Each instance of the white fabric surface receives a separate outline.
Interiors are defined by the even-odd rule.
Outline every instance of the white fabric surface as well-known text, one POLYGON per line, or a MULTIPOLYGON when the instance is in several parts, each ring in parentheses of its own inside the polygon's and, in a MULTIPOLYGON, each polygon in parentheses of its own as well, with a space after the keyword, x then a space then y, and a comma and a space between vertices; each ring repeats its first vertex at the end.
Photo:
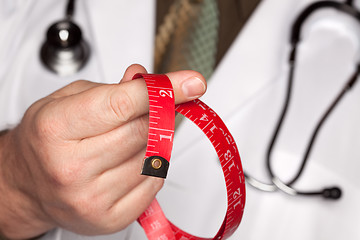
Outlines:
MULTIPOLYGON (((60 78, 44 70, 39 61, 39 47, 43 40, 44 33, 50 23, 62 17, 65 1, 0 0, 0 129, 17 124, 24 112, 31 103, 78 78, 107 83, 118 82, 126 67, 133 63, 139 63, 151 70, 154 21, 154 1, 117 1, 79 0, 76 17, 92 47, 93 54, 87 67, 74 76, 60 78)), ((303 190, 316 190, 328 186, 337 185, 343 188, 343 196, 339 202, 325 201, 318 198, 290 197, 280 193, 264 193, 247 186, 247 203, 243 220, 238 230, 230 239, 260 240, 265 239, 328 239, 360 239, 359 221, 360 181, 359 169, 360 115, 360 84, 357 83, 341 102, 327 121, 320 133, 303 176, 295 186, 303 190)), ((300 11, 313 0, 263 0, 226 55, 210 81, 208 91, 202 99, 221 116, 234 136, 241 154, 244 168, 253 175, 264 181, 268 181, 264 163, 267 145, 283 102, 288 68, 287 61, 289 49, 288 39, 292 22, 300 11)), ((294 92, 288 115, 273 154, 275 172, 284 180, 288 179, 296 170, 314 126, 327 106, 352 72, 359 58, 360 42, 360 25, 352 19, 335 11, 321 10, 308 20, 302 31, 303 40, 299 46, 297 70, 295 76, 294 92)), ((218 230, 226 210, 226 198, 222 173, 210 144, 198 129, 186 121, 178 130, 175 139, 173 156, 166 184, 157 197, 168 218, 184 229, 194 234, 210 237, 218 230)), ((90 237, 80 236, 61 229, 54 230, 42 238, 48 240, 87 239, 146 239, 140 227, 135 223, 123 232, 106 236, 90 237)), ((360 1, 355 1, 359 7, 360 1)))

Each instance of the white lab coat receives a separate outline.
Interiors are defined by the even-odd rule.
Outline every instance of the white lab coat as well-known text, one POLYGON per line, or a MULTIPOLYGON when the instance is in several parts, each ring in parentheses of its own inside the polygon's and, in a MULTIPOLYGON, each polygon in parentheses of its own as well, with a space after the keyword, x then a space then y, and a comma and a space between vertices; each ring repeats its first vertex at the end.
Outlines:
MULTIPOLYGON (((0 129, 17 124, 31 103, 76 79, 86 79, 99 82, 111 83, 119 81, 126 67, 133 63, 143 64, 147 69, 152 70, 155 0, 114 1, 79 0, 76 10, 76 18, 92 48, 92 55, 89 63, 83 70, 71 77, 59 77, 45 70, 39 62, 39 48, 43 40, 44 33, 49 24, 63 17, 65 1, 0 0, 0 129)), ((317 198, 291 197, 281 193, 264 193, 247 186, 247 202, 242 223, 231 239, 263 240, 268 239, 316 240, 321 239, 360 239, 359 221, 360 181, 359 169, 360 115, 360 84, 357 83, 336 108, 321 130, 303 175, 295 186, 304 190, 316 190, 328 186, 337 185, 343 188, 343 196, 340 201, 328 201, 317 198)), ((289 47, 288 41, 291 24, 296 16, 311 0, 263 0, 241 32, 209 81, 207 93, 202 99, 221 116, 234 136, 239 148, 245 170, 262 180, 268 181, 264 163, 266 148, 284 98, 288 67, 287 62, 289 47)), ((360 25, 342 14, 324 10, 311 17, 302 30, 303 41, 299 47, 297 70, 295 74, 294 92, 288 115, 273 154, 275 172, 284 180, 289 179, 297 168, 312 130, 327 106, 352 72, 359 58, 360 42, 360 25)), ((175 138, 173 156, 166 184, 158 195, 158 199, 165 213, 172 222, 190 233, 206 237, 215 235, 225 214, 226 204, 225 186, 220 167, 210 144, 198 129, 189 122, 185 122, 178 130, 175 138)), ((89 239, 145 239, 145 235, 135 222, 127 230, 107 236, 90 237, 80 236, 61 229, 52 230, 41 239, 48 240, 89 239)))

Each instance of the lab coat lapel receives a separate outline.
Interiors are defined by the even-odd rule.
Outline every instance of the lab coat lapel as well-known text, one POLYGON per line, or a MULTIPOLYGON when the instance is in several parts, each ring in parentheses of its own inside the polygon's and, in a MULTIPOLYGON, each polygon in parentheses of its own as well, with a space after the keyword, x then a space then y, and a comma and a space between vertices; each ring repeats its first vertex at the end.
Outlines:
MULTIPOLYGON (((287 50, 287 32, 283 30, 288 28, 288 21, 286 21, 286 15, 282 14, 283 8, 291 9, 290 7, 293 2, 282 0, 281 8, 277 8, 265 3, 261 3, 254 12, 231 46, 208 82, 208 89, 205 95, 201 99, 208 105, 216 111, 226 124, 248 103, 250 99, 256 98, 261 91, 278 79, 280 73, 286 65, 287 50), (265 29, 260 32, 259 29, 265 29), (275 28, 273 26, 281 26, 275 28), (275 46, 270 48, 267 46, 275 46)), ((186 142, 184 146, 175 151, 180 154, 183 151, 190 148, 193 143, 203 137, 201 131, 194 131, 189 125, 188 121, 177 131, 175 140, 178 144, 186 142)), ((232 127, 228 125, 230 132, 232 127)))
MULTIPOLYGON (((275 8, 266 3, 261 3, 250 18, 233 43, 214 73, 209 83, 208 90, 203 99, 219 113, 224 119, 228 118, 251 98, 256 96, 256 94, 269 84, 277 80, 282 69, 282 66, 286 66, 287 48, 283 46, 288 46, 288 38, 287 33, 282 29, 288 29, 287 21, 285 21, 286 15, 280 14, 284 10, 275 8), (268 8, 272 8, 271 11, 275 14, 269 14, 268 8), (283 26, 283 28, 274 28, 274 26, 283 26)), ((282 0, 283 4, 283 8, 289 7, 292 3, 282 0)))
POLYGON ((94 40, 94 47, 93 51, 96 51, 96 57, 98 57, 104 78, 100 81, 112 83, 119 81, 127 67, 134 63, 139 63, 146 67, 148 71, 152 71, 154 34, 155 30, 155 0, 145 1, 141 0, 123 1, 105 1, 91 0, 87 2, 89 17, 93 27, 91 30, 94 40), (118 15, 122 15, 121 19, 118 15))

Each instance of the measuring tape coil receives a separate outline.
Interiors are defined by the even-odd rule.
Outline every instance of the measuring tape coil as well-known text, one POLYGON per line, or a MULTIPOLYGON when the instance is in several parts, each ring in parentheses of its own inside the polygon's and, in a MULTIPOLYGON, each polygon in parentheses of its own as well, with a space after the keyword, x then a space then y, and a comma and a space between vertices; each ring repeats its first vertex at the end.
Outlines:
MULTIPOLYGON (((240 156, 234 139, 221 119, 213 110, 200 100, 195 100, 175 106, 173 89, 170 80, 166 75, 148 74, 136 74, 133 79, 140 78, 144 78, 146 83, 149 97, 149 129, 148 142, 142 170, 142 174, 157 177, 166 178, 170 160, 173 142, 175 122, 175 111, 183 115, 197 125, 205 134, 212 144, 219 158, 225 180, 227 195, 227 211, 223 222, 218 232, 213 239, 225 239, 232 235, 238 227, 241 221, 245 204, 245 180, 242 168, 240 156)), ((207 239, 194 236, 181 230, 169 221, 165 216, 156 198, 148 208, 138 219, 146 234, 149 240, 188 240, 192 239, 196 240, 207 239)))

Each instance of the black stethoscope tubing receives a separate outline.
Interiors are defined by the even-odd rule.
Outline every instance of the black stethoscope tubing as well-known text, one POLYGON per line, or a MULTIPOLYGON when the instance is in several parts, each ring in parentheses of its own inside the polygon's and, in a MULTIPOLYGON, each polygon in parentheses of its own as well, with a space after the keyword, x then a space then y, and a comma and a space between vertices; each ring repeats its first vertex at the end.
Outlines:
POLYGON ((344 3, 329 1, 324 1, 316 2, 307 7, 298 17, 294 23, 292 29, 290 42, 292 46, 289 59, 289 68, 287 88, 284 103, 274 131, 267 149, 266 160, 266 168, 272 183, 270 184, 262 182, 245 173, 247 181, 250 185, 262 191, 273 192, 277 190, 280 190, 290 195, 309 195, 307 196, 319 195, 328 199, 339 199, 341 196, 341 189, 338 187, 325 188, 319 191, 300 191, 291 186, 300 178, 306 165, 314 143, 319 132, 325 121, 346 93, 352 88, 356 81, 360 72, 360 64, 358 63, 355 71, 348 80, 344 86, 319 120, 313 131, 302 159, 300 167, 294 177, 287 183, 283 182, 274 172, 271 163, 271 155, 282 125, 288 110, 292 92, 293 79, 296 63, 297 46, 300 38, 301 27, 308 17, 317 10, 324 8, 333 8, 350 15, 360 22, 360 13, 353 6, 353 0, 349 0, 344 3))

